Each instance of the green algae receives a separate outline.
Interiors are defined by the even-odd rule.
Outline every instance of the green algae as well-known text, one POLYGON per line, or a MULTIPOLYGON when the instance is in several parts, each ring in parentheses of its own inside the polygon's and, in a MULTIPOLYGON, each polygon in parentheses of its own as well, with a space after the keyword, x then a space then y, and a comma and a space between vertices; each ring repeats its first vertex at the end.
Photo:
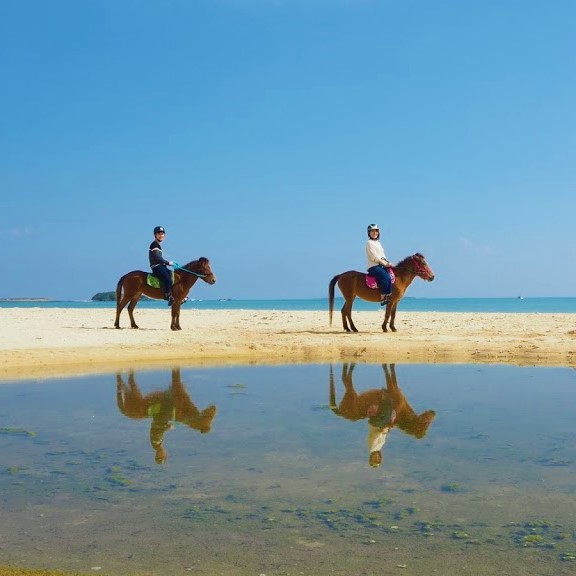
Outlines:
POLYGON ((36 432, 30 431, 22 428, 6 427, 2 427, 0 430, 0 435, 6 435, 15 436, 28 437, 32 438, 37 436, 36 432))

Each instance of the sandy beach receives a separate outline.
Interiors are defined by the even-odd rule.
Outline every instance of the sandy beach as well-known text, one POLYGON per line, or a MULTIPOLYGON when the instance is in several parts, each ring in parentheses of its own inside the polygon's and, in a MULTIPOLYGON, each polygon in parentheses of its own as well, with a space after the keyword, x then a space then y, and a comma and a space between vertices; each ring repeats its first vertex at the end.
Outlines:
POLYGON ((150 367, 261 363, 272 364, 326 362, 348 360, 369 362, 424 363, 490 363, 576 367, 576 318, 570 314, 541 314, 397 312, 396 333, 382 333, 383 312, 355 312, 354 317, 359 333, 346 333, 342 330, 339 311, 335 312, 333 325, 329 326, 328 312, 306 311, 201 310, 183 309, 181 316, 182 331, 169 330, 170 314, 168 310, 136 309, 136 317, 140 330, 131 329, 125 312, 121 318, 122 330, 114 329, 114 310, 22 308, 0 309, 0 380, 5 380, 86 374, 126 368, 131 366, 150 367))

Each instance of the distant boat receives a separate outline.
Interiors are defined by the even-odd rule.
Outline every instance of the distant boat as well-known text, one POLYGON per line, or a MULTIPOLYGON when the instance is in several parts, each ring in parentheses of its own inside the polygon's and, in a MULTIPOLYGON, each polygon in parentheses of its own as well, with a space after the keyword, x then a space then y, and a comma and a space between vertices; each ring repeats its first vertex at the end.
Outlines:
POLYGON ((521 300, 522 299, 524 299, 523 296, 519 295, 517 298, 521 300))

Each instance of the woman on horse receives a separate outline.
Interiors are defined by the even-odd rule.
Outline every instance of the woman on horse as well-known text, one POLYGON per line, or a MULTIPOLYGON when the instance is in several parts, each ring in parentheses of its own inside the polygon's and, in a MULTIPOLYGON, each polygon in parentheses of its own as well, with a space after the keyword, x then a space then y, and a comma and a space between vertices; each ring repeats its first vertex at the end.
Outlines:
POLYGON ((161 243, 165 237, 165 228, 158 226, 153 230, 155 239, 150 245, 149 250, 149 260, 152 272, 160 281, 165 291, 165 300, 168 300, 168 306, 172 305, 174 301, 172 294, 172 276, 170 271, 166 266, 173 266, 173 262, 164 259, 162 252, 161 243))
POLYGON ((391 278, 388 269, 392 266, 385 254, 384 249, 380 241, 380 232, 377 224, 371 224, 367 226, 368 239, 366 246, 366 252, 368 260, 368 273, 375 277, 381 296, 381 306, 384 306, 389 300, 391 294, 392 288, 391 278))

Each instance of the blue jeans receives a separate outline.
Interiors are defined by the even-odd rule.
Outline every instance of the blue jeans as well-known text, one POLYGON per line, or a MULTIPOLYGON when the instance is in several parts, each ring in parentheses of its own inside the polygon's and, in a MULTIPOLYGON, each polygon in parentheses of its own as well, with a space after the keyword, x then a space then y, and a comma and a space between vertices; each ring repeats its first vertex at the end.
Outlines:
POLYGON ((152 270, 153 275, 157 277, 161 282, 164 288, 166 297, 170 296, 172 292, 172 278, 170 270, 164 265, 157 265, 152 270))
POLYGON ((378 287, 382 296, 389 295, 392 289, 391 283, 391 279, 387 269, 384 266, 378 265, 368 268, 368 274, 375 277, 378 287))

